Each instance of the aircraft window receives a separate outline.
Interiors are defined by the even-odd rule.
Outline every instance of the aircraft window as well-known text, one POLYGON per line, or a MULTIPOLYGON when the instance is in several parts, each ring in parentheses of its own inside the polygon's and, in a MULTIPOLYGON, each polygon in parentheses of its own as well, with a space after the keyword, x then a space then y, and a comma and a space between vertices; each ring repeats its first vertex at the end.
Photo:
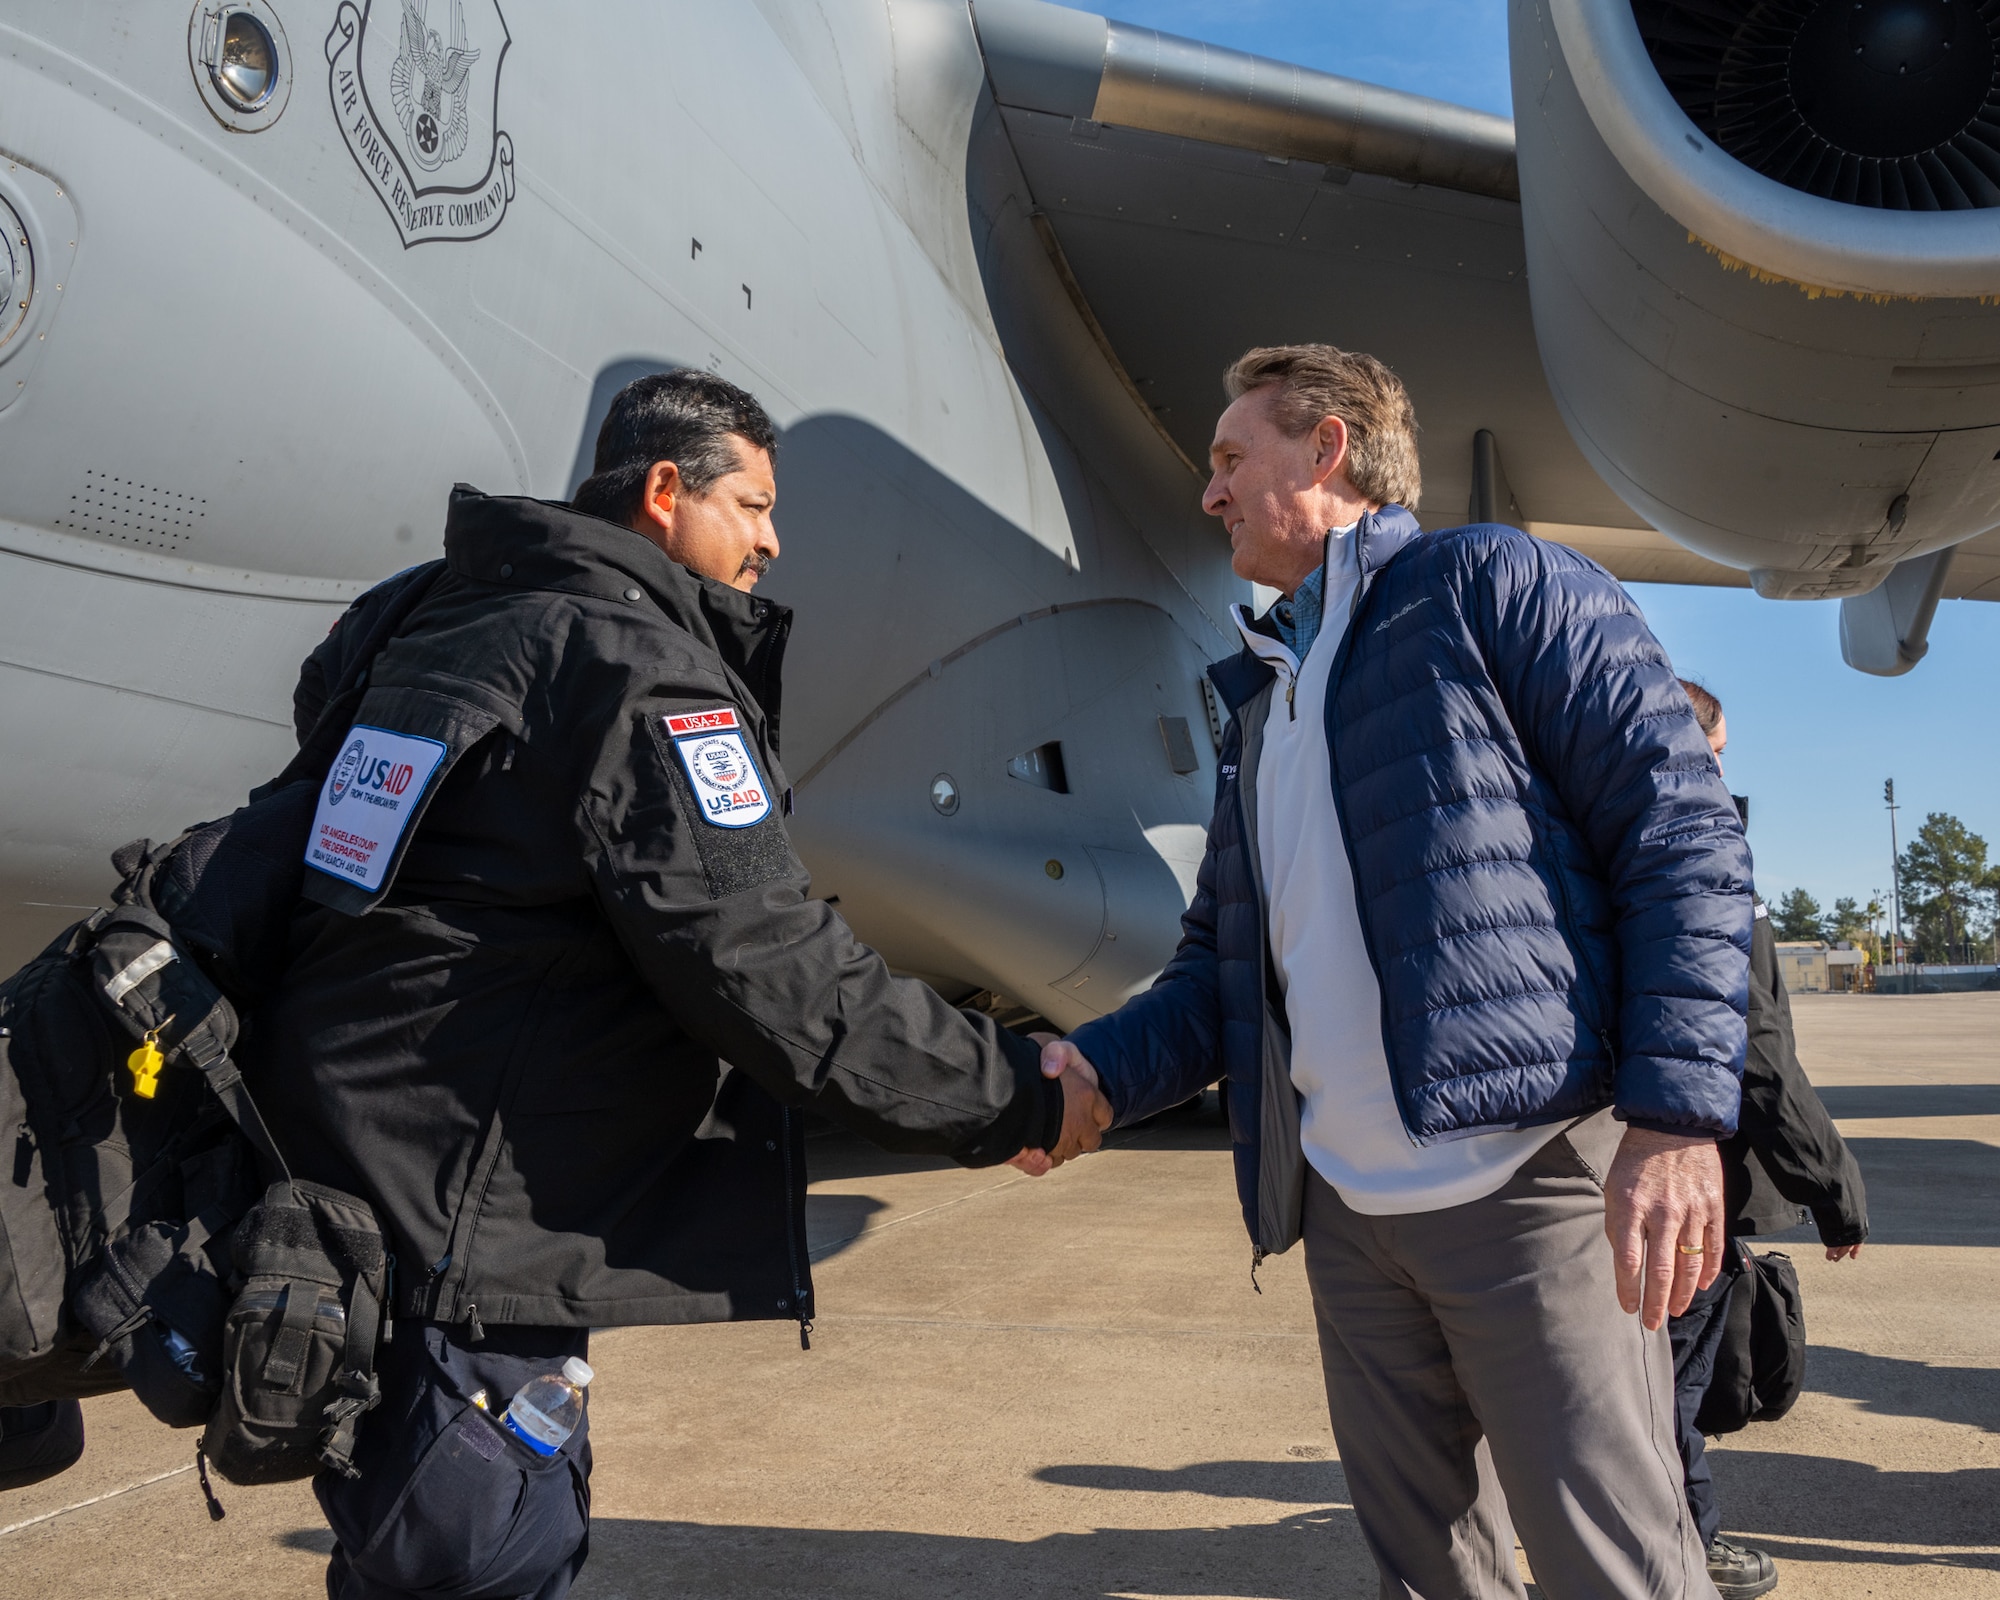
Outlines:
POLYGON ((1060 741, 1051 741, 1015 757, 1006 764, 1010 776, 1040 788, 1063 794, 1070 793, 1060 741))
POLYGON ((269 33, 257 19, 246 11, 234 11, 223 21, 220 54, 214 73, 218 87, 240 110, 254 110, 263 104, 274 90, 277 74, 276 50, 269 33))
POLYGON ((934 779, 930 789, 930 797, 933 807, 941 814, 947 816, 955 814, 960 805, 960 792, 954 780, 947 774, 941 774, 934 779))
POLYGON ((284 28, 267 0, 198 0, 189 23, 189 61, 197 90, 209 110, 225 127, 237 132, 257 132, 271 125, 283 111, 289 96, 291 58, 284 28))

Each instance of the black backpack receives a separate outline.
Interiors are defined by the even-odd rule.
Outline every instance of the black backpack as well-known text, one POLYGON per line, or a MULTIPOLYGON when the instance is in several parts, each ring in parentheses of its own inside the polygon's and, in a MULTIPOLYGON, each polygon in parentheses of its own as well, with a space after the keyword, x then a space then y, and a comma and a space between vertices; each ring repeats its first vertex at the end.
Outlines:
POLYGON ((1701 1434, 1713 1436, 1738 1431, 1751 1422, 1775 1421, 1789 1412, 1805 1385, 1806 1341, 1801 1290, 1791 1258, 1779 1252, 1755 1253, 1737 1242, 1744 1267, 1732 1287, 1712 1377, 1695 1422, 1701 1434))
POLYGON ((128 845, 114 861, 123 874, 115 905, 80 922, 0 989, 0 1106, 21 1116, 13 1183, 0 1191, 0 1295, 0 1404, 23 1405, 126 1386, 169 1427, 206 1427, 201 1454, 234 1482, 266 1482, 308 1476, 325 1465, 351 1474, 359 1420, 379 1396, 373 1368, 390 1264, 378 1224, 364 1200, 292 1179, 229 1055, 237 1034, 236 1010, 190 953, 191 938, 161 912, 162 903, 181 907, 191 928, 213 931, 217 885, 238 890, 230 915, 256 917, 240 902, 296 894, 296 853, 271 858, 257 836, 303 840, 299 813, 313 788, 265 799, 162 849, 128 845))
POLYGON ((0 1232, 11 1271, 0 1272, 0 1404, 27 1405, 130 1385, 160 1420, 182 1427, 205 1421, 220 1387, 220 1317, 228 1304, 226 1237, 262 1187, 251 1145, 237 1130, 222 1096, 241 1094, 227 1057, 237 1029, 235 1009, 181 951, 146 890, 160 863, 146 848, 129 846, 114 860, 123 875, 117 904, 75 925, 0 988, 0 1113, 17 1129, 10 1183, 0 1187, 0 1232))
POLYGON ((358 1423, 379 1397, 372 1366, 377 1343, 393 1336, 386 1314, 393 1263, 369 1206, 355 1197, 292 1179, 231 1059, 239 1013, 282 975, 290 914, 300 895, 304 849, 321 781, 362 694, 370 665, 444 572, 433 562, 357 605, 349 681, 325 685, 328 698, 292 763, 236 812, 158 848, 143 840, 117 851, 114 903, 74 925, 0 987, 0 1123, 17 1129, 10 1182, 0 1186, 0 1407, 29 1407, 128 1386, 168 1426, 206 1426, 202 1450, 235 1482, 266 1482, 312 1475, 324 1465, 351 1475, 358 1423))

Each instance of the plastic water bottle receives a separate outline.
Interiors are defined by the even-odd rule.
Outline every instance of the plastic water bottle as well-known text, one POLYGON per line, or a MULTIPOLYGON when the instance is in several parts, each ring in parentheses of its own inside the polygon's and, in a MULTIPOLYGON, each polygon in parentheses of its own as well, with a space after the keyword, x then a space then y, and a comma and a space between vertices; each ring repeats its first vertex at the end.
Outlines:
POLYGON ((566 1359, 561 1374, 544 1374, 531 1379, 515 1394, 502 1420, 505 1427, 532 1450, 542 1456, 553 1456, 573 1433, 583 1417, 584 1391, 594 1377, 593 1369, 579 1357, 566 1359))
POLYGON ((163 1345, 174 1364, 189 1380, 197 1385, 205 1385, 207 1380, 200 1366, 198 1353, 190 1341, 169 1325, 161 1323, 163 1345))

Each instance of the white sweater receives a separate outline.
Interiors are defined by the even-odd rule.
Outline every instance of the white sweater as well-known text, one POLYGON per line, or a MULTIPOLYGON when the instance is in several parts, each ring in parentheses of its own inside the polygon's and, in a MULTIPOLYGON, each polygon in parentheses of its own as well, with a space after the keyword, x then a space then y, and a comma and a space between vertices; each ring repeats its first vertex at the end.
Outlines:
POLYGON ((1491 1194, 1563 1127, 1559 1124, 1481 1134, 1431 1146, 1416 1145, 1400 1118, 1383 1040, 1381 991, 1365 946, 1350 868, 1332 792, 1325 712, 1330 666, 1340 647, 1359 574, 1353 534, 1335 532, 1323 621, 1302 668, 1288 648, 1250 629, 1240 607, 1234 615, 1251 649, 1278 671, 1256 776, 1256 829, 1272 952, 1292 1034, 1291 1077, 1302 1098, 1302 1135, 1305 1158, 1353 1210, 1373 1216, 1441 1210, 1491 1194))

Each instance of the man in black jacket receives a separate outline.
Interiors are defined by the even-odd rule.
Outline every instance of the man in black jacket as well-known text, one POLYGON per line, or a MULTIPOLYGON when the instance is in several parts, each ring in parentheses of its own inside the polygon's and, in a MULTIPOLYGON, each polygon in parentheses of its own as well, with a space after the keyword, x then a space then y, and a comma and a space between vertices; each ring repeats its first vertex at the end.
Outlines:
MULTIPOLYGON (((1774 935, 1762 900, 1755 905, 1750 967, 1748 1038, 1738 1132, 1719 1146, 1724 1178, 1728 1266, 1709 1288, 1698 1292, 1684 1313, 1669 1322, 1676 1367, 1676 1431, 1683 1459, 1689 1504, 1709 1556, 1709 1571, 1723 1600, 1744 1600, 1769 1592, 1779 1581, 1768 1553, 1719 1538, 1720 1514, 1702 1436, 1695 1422, 1712 1376, 1732 1290, 1745 1272, 1738 1238, 1791 1230, 1811 1214, 1830 1262, 1858 1256, 1868 1232, 1865 1192, 1858 1166, 1797 1059, 1788 996, 1777 968, 1774 935)), ((1701 685, 1682 680, 1719 767, 1728 734, 1719 700, 1701 685)))
POLYGON ((940 1152, 973 1166, 1094 1147, 1109 1113, 1078 1080, 1046 1084, 1034 1045, 891 973, 810 888, 784 829, 791 796, 779 760, 780 666, 791 613, 749 593, 774 556, 774 427, 752 397, 708 373, 676 372, 640 379, 615 399, 575 507, 454 490, 441 562, 414 569, 363 597, 304 667, 296 707, 302 742, 337 751, 324 769, 282 984, 257 1014, 246 1069, 294 1173, 366 1197, 392 1240, 395 1331, 379 1355, 382 1404, 364 1420, 355 1480, 322 1474, 315 1487, 335 1534, 330 1598, 562 1596, 585 1559, 588 1501, 587 1422, 547 1458, 492 1425, 522 1384, 582 1354, 591 1326, 777 1318, 811 1324, 800 1112, 810 1107, 895 1150, 940 1152))

